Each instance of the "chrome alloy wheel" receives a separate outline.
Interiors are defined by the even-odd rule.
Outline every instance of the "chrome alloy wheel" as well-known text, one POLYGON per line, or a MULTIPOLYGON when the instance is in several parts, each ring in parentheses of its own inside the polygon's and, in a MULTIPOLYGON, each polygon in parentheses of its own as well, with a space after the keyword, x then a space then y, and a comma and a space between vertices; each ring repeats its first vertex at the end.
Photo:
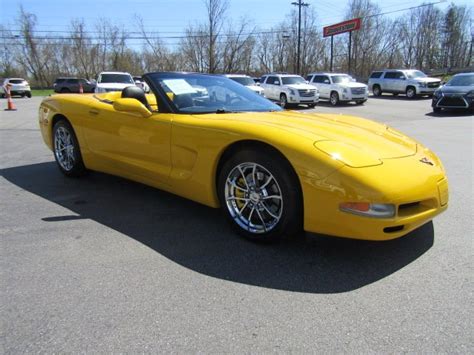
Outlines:
POLYGON ((69 171, 73 169, 75 163, 75 159, 74 150, 75 149, 74 144, 71 133, 64 127, 60 127, 55 130, 54 143, 55 155, 58 162, 64 170, 69 171))
POLYGON ((227 177, 225 184, 225 199, 228 210, 235 221, 241 228, 251 233, 260 234, 268 232, 275 228, 282 217, 283 207, 283 196, 279 185, 275 178, 267 169, 260 165, 252 162, 245 162, 236 166, 232 169, 227 177))

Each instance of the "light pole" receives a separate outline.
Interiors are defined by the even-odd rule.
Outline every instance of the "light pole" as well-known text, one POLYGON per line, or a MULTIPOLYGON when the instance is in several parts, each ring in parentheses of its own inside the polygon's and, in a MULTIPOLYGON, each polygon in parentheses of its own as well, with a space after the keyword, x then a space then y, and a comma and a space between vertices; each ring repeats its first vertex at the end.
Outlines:
POLYGON ((297 65, 296 74, 300 74, 300 54, 301 34, 301 9, 304 5, 304 7, 308 7, 310 5, 307 3, 305 3, 301 0, 296 1, 298 2, 292 2, 292 5, 298 6, 298 14, 299 12, 298 19, 298 33, 297 52, 297 65))

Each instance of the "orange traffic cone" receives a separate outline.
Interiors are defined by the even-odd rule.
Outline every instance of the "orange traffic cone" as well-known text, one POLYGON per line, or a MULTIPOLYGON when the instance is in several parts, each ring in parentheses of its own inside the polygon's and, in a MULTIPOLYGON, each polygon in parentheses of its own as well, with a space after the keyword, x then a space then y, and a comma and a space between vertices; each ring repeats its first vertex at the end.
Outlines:
POLYGON ((10 84, 7 84, 6 86, 7 104, 7 109, 3 109, 6 111, 15 111, 17 110, 12 100, 10 90, 10 84))
POLYGON ((84 93, 82 83, 79 83, 79 93, 82 94, 84 93))

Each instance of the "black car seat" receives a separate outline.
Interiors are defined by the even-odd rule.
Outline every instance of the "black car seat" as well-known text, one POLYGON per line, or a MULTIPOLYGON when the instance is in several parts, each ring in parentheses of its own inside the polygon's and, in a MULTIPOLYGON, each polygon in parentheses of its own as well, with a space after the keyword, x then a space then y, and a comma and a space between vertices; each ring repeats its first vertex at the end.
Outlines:
POLYGON ((143 89, 138 87, 139 86, 129 86, 125 88, 124 88, 121 93, 121 98, 133 98, 141 102, 145 107, 151 111, 153 111, 147 101, 145 93, 143 89))
POLYGON ((194 106, 194 102, 190 94, 179 94, 181 95, 176 95, 173 101, 176 106, 180 109, 194 106))

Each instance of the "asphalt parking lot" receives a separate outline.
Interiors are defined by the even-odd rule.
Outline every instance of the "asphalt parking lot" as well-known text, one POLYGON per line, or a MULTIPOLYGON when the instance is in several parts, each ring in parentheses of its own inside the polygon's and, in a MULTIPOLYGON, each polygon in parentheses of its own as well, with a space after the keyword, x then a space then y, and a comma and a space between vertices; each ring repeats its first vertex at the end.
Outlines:
POLYGON ((304 239, 286 240, 277 245, 256 245, 236 237, 218 211, 139 184, 103 174, 93 173, 82 179, 66 179, 55 166, 53 155, 43 144, 38 127, 37 114, 40 98, 14 99, 18 112, 3 112, 7 100, 0 100, 0 167, 1 339, 2 353, 44 352, 48 353, 109 352, 235 353, 304 352, 344 353, 474 353, 473 299, 473 116, 456 112, 439 115, 431 114, 430 99, 409 100, 401 97, 370 98, 364 106, 347 105, 334 108, 323 102, 312 111, 351 114, 384 122, 419 140, 438 154, 446 168, 450 185, 450 205, 448 211, 418 230, 398 240, 376 243, 308 235, 304 239))

